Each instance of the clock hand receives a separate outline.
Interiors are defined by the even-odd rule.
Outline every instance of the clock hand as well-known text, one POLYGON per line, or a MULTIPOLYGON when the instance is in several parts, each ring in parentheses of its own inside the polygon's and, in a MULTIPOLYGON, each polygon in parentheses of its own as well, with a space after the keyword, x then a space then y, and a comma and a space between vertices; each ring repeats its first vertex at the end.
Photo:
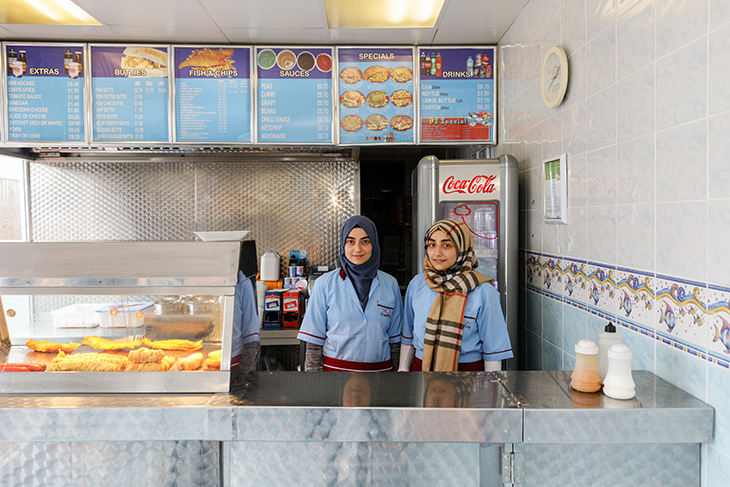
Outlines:
POLYGON ((555 80, 560 73, 560 68, 559 66, 556 70, 555 74, 552 78, 550 83, 546 89, 546 91, 549 91, 553 84, 554 84, 555 80))

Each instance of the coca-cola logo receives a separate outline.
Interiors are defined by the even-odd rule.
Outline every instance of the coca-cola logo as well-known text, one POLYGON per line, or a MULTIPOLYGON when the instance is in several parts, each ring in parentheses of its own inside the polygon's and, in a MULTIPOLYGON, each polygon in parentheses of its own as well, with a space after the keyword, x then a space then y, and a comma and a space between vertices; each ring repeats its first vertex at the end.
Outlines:
POLYGON ((442 191, 445 194, 459 193, 464 194, 468 194, 491 193, 495 191, 495 184, 496 176, 492 175, 488 176, 484 175, 476 175, 471 180, 467 179, 456 179, 452 176, 450 176, 443 182, 442 191))

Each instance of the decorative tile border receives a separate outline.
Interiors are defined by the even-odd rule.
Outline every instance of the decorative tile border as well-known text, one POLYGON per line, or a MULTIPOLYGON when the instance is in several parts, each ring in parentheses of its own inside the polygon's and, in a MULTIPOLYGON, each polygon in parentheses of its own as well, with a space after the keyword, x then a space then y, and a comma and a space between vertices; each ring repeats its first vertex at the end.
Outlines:
POLYGON ((525 288, 531 291, 569 305, 603 319, 609 320, 621 327, 730 370, 730 288, 716 286, 659 275, 648 274, 642 271, 625 268, 616 268, 592 262, 562 258, 557 256, 525 251, 521 260, 524 264, 525 288))

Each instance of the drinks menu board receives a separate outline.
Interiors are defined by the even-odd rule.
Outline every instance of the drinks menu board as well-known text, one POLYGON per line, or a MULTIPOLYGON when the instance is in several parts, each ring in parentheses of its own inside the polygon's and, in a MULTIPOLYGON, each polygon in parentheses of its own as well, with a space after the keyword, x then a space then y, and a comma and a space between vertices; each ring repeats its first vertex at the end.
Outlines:
POLYGON ((397 143, 415 143, 414 115, 413 48, 339 48, 337 51, 339 82, 339 142, 343 145, 364 145, 397 143))
POLYGON ((257 143, 287 144, 292 143, 329 144, 333 143, 332 123, 332 48, 275 48, 264 47, 256 49, 257 73, 257 143))
POLYGON ((93 140, 97 142, 133 142, 169 142, 168 47, 136 46, 91 46, 91 53, 93 140))
POLYGON ((7 117, 7 142, 71 142, 82 143, 86 142, 85 127, 84 46, 80 44, 73 45, 29 44, 9 44, 5 43, 7 82, 6 97, 7 117))
POLYGON ((495 88, 495 47, 466 48, 432 47, 419 50, 420 98, 420 121, 419 142, 428 143, 472 143, 477 142, 496 143, 494 125, 496 111, 495 88))
POLYGON ((206 47, 174 47, 175 83, 175 142, 197 142, 252 143, 250 68, 251 48, 231 47, 227 46, 218 48, 206 47))

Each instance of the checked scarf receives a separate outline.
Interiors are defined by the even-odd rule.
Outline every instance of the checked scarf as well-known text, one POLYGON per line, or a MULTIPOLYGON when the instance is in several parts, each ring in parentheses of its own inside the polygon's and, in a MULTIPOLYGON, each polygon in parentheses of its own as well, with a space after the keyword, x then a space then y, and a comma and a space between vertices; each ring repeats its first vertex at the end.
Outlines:
POLYGON ((468 293, 484 282, 493 282, 493 280, 473 270, 478 266, 478 261, 473 249, 473 243, 470 231, 465 224, 449 220, 439 220, 426 233, 426 243, 435 231, 441 230, 449 237, 457 252, 457 259, 453 266, 445 271, 438 271, 432 266, 427 252, 424 261, 425 278, 428 287, 438 293, 428 314, 424 339, 423 362, 422 371, 458 371, 458 360, 461 346, 464 310, 468 293))

